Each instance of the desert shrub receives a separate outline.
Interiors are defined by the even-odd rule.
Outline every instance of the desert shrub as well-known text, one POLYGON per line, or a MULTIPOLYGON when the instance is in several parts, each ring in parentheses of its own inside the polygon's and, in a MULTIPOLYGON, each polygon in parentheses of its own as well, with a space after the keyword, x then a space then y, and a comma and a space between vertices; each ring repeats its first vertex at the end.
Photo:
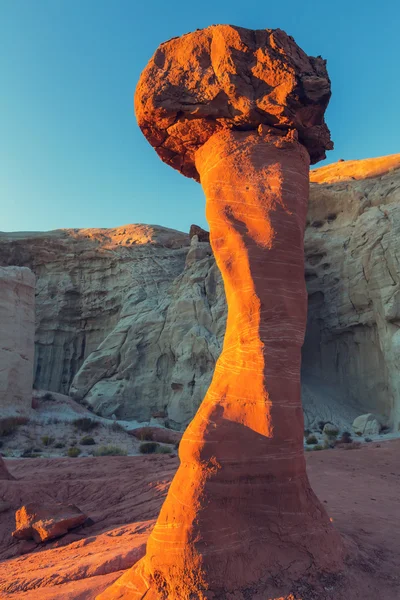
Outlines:
POLYGON ((139 451, 143 454, 149 454, 157 452, 157 450, 159 446, 159 444, 155 442, 143 442, 145 443, 141 443, 139 447, 139 451))
POLYGON ((79 448, 75 447, 70 447, 67 452, 67 456, 70 457, 77 457, 81 454, 81 450, 79 448))
POLYGON ((32 448, 27 448, 29 449, 25 449, 21 455, 22 458, 39 458, 40 456, 40 452, 42 451, 37 452, 37 450, 32 448))
POLYGON ((85 418, 80 418, 73 421, 73 424, 75 428, 80 430, 84 432, 89 432, 98 427, 99 427, 99 422, 94 420, 87 417, 83 417, 85 418))
POLYGON ((49 392, 46 392, 43 397, 43 400, 50 401, 54 400, 54 399, 53 395, 49 392))
POLYGON ((79 443, 82 445, 93 445, 96 443, 93 437, 89 436, 84 436, 80 441, 79 443))
POLYGON ((111 431, 118 433, 119 432, 126 432, 126 430, 122 425, 117 422, 114 421, 109 427, 111 431))
POLYGON ((339 443, 344 444, 348 444, 352 442, 352 438, 351 434, 347 431, 344 431, 341 436, 339 440, 339 443))
POLYGON ((42 436, 41 440, 44 446, 50 446, 54 443, 55 439, 56 438, 46 435, 44 436, 42 436))
POLYGON ((370 437, 366 437, 364 441, 368 443, 373 441, 372 440, 370 437))
POLYGON ((28 419, 24 417, 7 417, 0 420, 0 437, 11 435, 16 431, 18 427, 27 423, 28 419))
POLYGON ((94 453, 94 456, 125 456, 127 455, 127 451, 119 447, 111 445, 107 445, 109 446, 102 446, 97 449, 94 453))
POLYGON ((58 443, 54 444, 54 448, 60 449, 65 447, 65 443, 63 442, 56 442, 58 443))
POLYGON ((318 441, 315 435, 309 435, 306 440, 306 444, 308 445, 317 444, 318 442, 318 441))
POLYGON ((314 446, 313 450, 315 451, 319 451, 324 449, 324 447, 322 445, 318 444, 314 446))
POLYGON ((360 437, 362 436, 362 432, 361 431, 357 431, 356 434, 359 438, 360 437))
POLYGON ((151 428, 148 428, 144 427, 140 433, 140 440, 145 441, 152 441, 153 439, 153 432, 151 428))
POLYGON ((162 445, 160 447, 156 449, 156 453, 161 454, 168 454, 172 453, 172 448, 168 446, 162 445))

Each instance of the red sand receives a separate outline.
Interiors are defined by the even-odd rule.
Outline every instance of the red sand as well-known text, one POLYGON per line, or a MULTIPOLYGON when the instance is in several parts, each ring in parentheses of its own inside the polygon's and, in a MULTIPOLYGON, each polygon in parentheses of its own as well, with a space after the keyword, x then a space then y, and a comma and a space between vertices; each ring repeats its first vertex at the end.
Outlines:
MULTIPOLYGON (((12 508, 0 514, 1 563, 0 568, 0 598, 12 600, 92 600, 143 555, 145 541, 164 498, 170 481, 177 467, 177 459, 160 456, 148 457, 112 457, 73 459, 32 459, 5 461, 17 481, 0 481, 0 502, 8 502, 12 508), (16 556, 23 543, 11 539, 15 510, 27 500, 74 502, 95 521, 94 525, 69 534, 57 542, 38 547, 23 556, 16 556)), ((308 584, 294 583, 291 590, 295 599, 310 600, 400 600, 400 530, 399 509, 400 487, 400 439, 379 445, 370 443, 357 450, 335 450, 306 453, 307 467, 313 489, 324 504, 337 529, 352 542, 354 559, 341 578, 323 580, 313 590, 308 584)), ((289 593, 287 581, 276 581, 276 598, 289 593)), ((266 596, 258 594, 248 597, 252 600, 269 600, 266 596)))

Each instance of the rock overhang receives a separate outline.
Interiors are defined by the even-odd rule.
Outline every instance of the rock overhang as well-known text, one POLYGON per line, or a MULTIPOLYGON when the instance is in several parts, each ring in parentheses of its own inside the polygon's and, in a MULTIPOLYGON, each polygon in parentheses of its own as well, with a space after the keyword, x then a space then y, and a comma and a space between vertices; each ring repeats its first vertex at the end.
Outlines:
POLYGON ((296 128, 300 142, 308 149, 312 165, 325 157, 325 151, 333 147, 323 116, 331 95, 330 80, 326 70, 326 61, 320 57, 309 57, 295 42, 293 38, 280 29, 252 30, 229 25, 214 25, 161 44, 142 73, 135 94, 135 113, 141 130, 162 160, 186 176, 200 180, 195 164, 195 153, 214 133, 222 129, 245 131, 257 130, 260 125, 281 136, 296 128))

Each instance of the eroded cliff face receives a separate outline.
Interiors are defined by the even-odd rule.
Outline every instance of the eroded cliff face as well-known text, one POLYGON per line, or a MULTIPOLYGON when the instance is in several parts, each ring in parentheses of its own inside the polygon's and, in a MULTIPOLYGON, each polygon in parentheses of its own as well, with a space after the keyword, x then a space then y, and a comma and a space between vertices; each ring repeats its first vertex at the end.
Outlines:
POLYGON ((0 417, 18 416, 23 418, 30 413, 32 404, 33 363, 34 359, 34 339, 35 305, 34 301, 35 279, 34 275, 29 269, 12 266, 10 267, 0 267, 0 417))
MULTIPOLYGON (((209 245, 183 233, 155 226, 129 225, 111 230, 61 230, 44 233, 0 234, 0 265, 30 266, 36 275, 36 341, 35 380, 39 387, 72 395, 104 416, 115 414, 120 418, 147 420, 152 416, 166 419, 173 427, 183 427, 193 416, 209 385, 225 332, 226 307, 222 282, 209 245)), ((306 263, 305 268, 309 298, 309 318, 303 356, 303 402, 306 426, 311 426, 319 420, 331 420, 344 427, 362 412, 373 411, 398 429, 400 414, 400 155, 378 159, 337 163, 312 171, 308 223, 305 240, 306 263)))

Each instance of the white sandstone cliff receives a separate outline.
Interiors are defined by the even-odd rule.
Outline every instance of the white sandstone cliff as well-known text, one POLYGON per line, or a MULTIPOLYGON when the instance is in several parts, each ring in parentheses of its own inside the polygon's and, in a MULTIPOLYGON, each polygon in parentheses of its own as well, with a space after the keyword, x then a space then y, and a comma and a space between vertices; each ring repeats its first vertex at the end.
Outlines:
MULTIPOLYGON (((130 225, 114 229, 62 230, 45 233, 0 234, 0 264, 29 265, 37 275, 36 384, 42 388, 68 393, 102 415, 130 419, 147 420, 152 416, 167 420, 174 427, 183 427, 195 412, 210 382, 215 362, 221 349, 225 326, 226 308, 222 282, 209 245, 183 233, 155 226, 130 225)), ((338 163, 312 171, 308 223, 305 242, 306 258, 305 270, 309 295, 309 319, 303 354, 303 403, 307 427, 322 419, 344 427, 362 413, 375 412, 382 422, 399 428, 400 410, 400 154, 380 159, 338 163)))
POLYGON ((24 416, 30 413, 32 402, 33 369, 34 359, 35 307, 35 276, 28 268, 11 266, 9 267, 0 267, 0 417, 17 416, 24 416))

